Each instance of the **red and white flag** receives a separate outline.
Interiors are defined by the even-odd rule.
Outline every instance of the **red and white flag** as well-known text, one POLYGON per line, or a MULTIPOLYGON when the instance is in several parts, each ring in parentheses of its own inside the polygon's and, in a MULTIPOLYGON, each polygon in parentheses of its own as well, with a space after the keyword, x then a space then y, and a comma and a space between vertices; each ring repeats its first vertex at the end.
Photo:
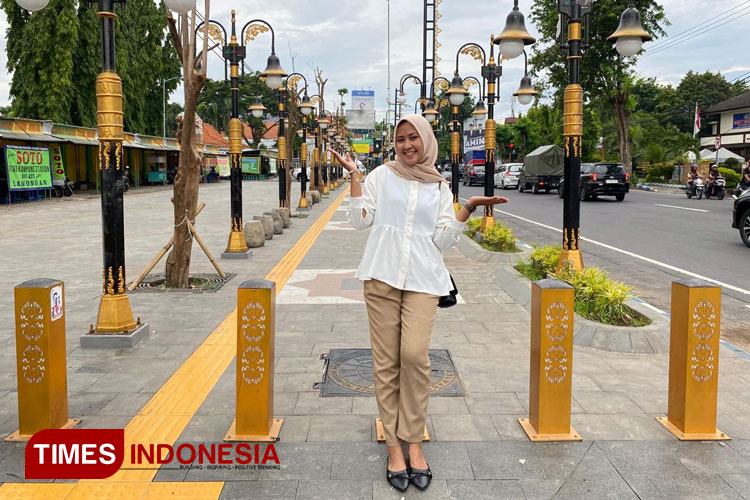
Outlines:
POLYGON ((700 131, 701 127, 700 114, 700 110, 698 104, 696 103, 694 122, 694 134, 693 132, 694 137, 698 135, 700 131))

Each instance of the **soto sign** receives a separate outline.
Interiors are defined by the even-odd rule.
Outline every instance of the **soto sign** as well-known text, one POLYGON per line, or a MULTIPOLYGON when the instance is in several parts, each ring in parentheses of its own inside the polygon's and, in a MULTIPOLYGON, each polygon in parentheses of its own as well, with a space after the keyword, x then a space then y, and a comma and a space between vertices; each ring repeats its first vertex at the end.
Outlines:
POLYGON ((5 146, 5 156, 9 191, 15 191, 45 189, 53 188, 50 160, 50 153, 48 148, 17 146, 5 146))

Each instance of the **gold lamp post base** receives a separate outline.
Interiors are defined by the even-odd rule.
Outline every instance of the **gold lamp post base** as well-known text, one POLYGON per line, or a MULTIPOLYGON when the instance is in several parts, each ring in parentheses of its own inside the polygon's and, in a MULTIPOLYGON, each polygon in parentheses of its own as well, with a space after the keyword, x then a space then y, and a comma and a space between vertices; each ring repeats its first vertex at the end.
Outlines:
POLYGON ((236 420, 234 420, 224 438, 224 441, 258 442, 273 442, 278 441, 281 428, 283 423, 283 419, 274 419, 269 430, 268 434, 256 435, 241 435, 236 433, 236 420))
POLYGON ((720 440, 730 440, 731 438, 723 432, 716 428, 715 432, 701 433, 685 433, 683 432, 669 421, 668 417, 657 417, 656 419, 677 438, 682 441, 697 441, 720 440))
POLYGON ((322 194, 326 194, 325 195, 329 194, 329 186, 324 184, 322 188, 322 194))
POLYGON ((557 269, 558 271, 566 267, 570 267, 570 269, 577 271, 582 271, 584 267, 581 250, 571 250, 563 249, 561 253, 557 269))
MULTIPOLYGON (((376 434, 378 442, 385 442, 386 440, 381 418, 376 418, 376 434)), ((430 441, 430 437, 426 426, 425 425, 423 437, 423 441, 430 441)))
POLYGON ((228 244, 225 253, 246 253, 248 250, 247 244, 244 235, 243 231, 232 231, 229 236, 228 244))
POLYGON ((527 435, 530 441, 535 442, 545 442, 568 441, 582 441, 582 438, 572 426, 570 428, 570 432, 563 434, 540 434, 535 429, 528 418, 519 418, 518 420, 524 431, 527 435))
POLYGON ((134 320, 132 311, 128 296, 124 293, 108 294, 102 295, 100 303, 95 332, 91 333, 112 334, 127 332, 135 329, 137 325, 134 320))
POLYGON ((495 222, 493 217, 487 216, 483 216, 482 218, 482 222, 480 227, 480 231, 483 232, 487 229, 494 226, 495 222))
POLYGON ((306 196, 304 196, 304 195, 300 197, 299 203, 297 209, 301 209, 305 210, 309 209, 309 204, 308 204, 306 196))
MULTIPOLYGON (((28 442, 33 434, 21 434, 18 429, 12 433, 5 438, 4 439, 5 442, 28 442)), ((74 427, 80 423, 82 419, 69 419, 60 429, 70 429, 74 427)))
POLYGON ((455 214, 459 212, 462 206, 460 203, 454 202, 453 205, 455 214))

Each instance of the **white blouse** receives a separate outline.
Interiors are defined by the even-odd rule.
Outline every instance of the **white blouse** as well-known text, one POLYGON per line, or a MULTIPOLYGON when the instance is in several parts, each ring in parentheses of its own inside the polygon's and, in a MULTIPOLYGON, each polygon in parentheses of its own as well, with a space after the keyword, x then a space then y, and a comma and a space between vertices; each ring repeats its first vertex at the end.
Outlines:
POLYGON ((369 173, 363 185, 363 196, 351 198, 348 216, 349 221, 357 230, 372 227, 356 277, 362 280, 377 279, 399 289, 426 293, 439 296, 447 295, 452 289, 451 277, 444 264, 442 251, 458 243, 465 224, 456 220, 452 192, 446 183, 422 183, 401 178, 384 165, 369 173), (361 216, 364 208, 366 216, 361 216))

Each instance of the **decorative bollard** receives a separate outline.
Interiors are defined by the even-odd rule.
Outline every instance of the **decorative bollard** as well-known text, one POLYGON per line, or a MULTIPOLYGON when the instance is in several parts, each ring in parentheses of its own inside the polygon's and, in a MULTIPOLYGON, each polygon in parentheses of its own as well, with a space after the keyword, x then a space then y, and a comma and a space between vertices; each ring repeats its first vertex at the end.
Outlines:
POLYGON ((520 418, 519 422, 531 441, 581 441, 581 437, 571 425, 572 362, 573 348, 574 288, 565 282, 555 279, 545 279, 532 283, 529 418, 520 418))
POLYGON ((658 421, 680 440, 727 440, 731 438, 716 428, 719 364, 719 351, 721 296, 721 288, 699 279, 672 282, 670 340, 668 408, 667 417, 657 417, 658 421))
POLYGON ((16 341, 19 429, 7 437, 5 441, 28 441, 33 434, 44 429, 60 429, 74 427, 81 419, 68 419, 66 359, 66 339, 64 305, 64 282, 50 279, 34 279, 16 286, 14 292, 16 323, 16 341))
POLYGON ((275 283, 267 280, 249 280, 240 284, 238 292, 237 326, 236 397, 236 418, 224 438, 225 441, 241 441, 268 442, 278 440, 283 419, 274 419, 274 355, 275 333, 275 283))

